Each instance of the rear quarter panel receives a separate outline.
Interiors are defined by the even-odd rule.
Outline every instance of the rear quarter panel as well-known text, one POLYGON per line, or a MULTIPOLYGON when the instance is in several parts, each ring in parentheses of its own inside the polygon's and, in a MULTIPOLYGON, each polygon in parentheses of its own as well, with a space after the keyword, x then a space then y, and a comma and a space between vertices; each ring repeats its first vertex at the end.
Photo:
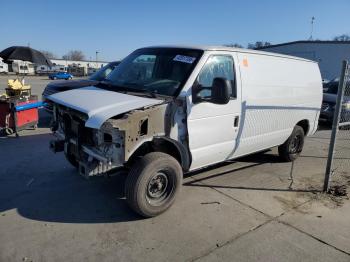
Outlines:
POLYGON ((317 63, 308 61, 263 54, 243 53, 238 53, 239 66, 241 75, 242 87, 242 115, 241 130, 239 140, 240 145, 235 155, 241 155, 278 145, 284 143, 291 133, 295 125, 300 121, 306 119, 310 124, 308 135, 312 134, 316 131, 318 119, 322 98, 322 82, 320 72, 317 63))

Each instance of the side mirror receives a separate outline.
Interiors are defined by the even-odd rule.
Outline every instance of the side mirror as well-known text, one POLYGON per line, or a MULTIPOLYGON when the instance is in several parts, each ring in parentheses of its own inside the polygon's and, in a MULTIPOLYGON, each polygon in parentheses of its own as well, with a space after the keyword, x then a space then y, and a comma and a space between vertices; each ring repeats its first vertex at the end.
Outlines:
POLYGON ((231 81, 224 78, 215 78, 213 81, 212 87, 211 90, 211 102, 217 104, 227 104, 230 100, 230 94, 232 89, 231 82, 231 81))

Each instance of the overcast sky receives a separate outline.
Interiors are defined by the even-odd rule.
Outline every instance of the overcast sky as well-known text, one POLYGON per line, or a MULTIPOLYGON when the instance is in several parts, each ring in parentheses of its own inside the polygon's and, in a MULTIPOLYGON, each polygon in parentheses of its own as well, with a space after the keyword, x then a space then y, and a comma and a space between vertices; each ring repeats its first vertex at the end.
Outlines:
POLYGON ((29 1, 5 0, 0 0, 1 25, 0 30, 0 50, 12 45, 29 45, 35 49, 51 51, 59 57, 73 49, 82 50, 87 58, 95 59, 95 53, 98 49, 100 59, 109 61, 122 58, 134 49, 145 46, 162 44, 213 45, 219 45, 231 43, 239 43, 245 46, 250 42, 261 41, 268 41, 274 44, 291 41, 308 39, 310 35, 310 25, 311 17, 315 16, 314 33, 314 38, 324 40, 331 39, 335 36, 343 33, 350 34, 350 0, 296 0, 284 1, 272 0, 230 1, 210 0, 192 1, 188 0, 122 1, 105 0, 101 1, 71 1, 62 0, 58 1, 36 0, 29 1))

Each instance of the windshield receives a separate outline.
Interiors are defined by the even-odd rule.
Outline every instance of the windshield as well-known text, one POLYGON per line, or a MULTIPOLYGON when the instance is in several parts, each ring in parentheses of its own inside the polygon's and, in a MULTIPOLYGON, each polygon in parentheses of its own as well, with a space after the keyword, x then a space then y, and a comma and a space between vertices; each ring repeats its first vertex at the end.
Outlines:
POLYGON ((114 69, 119 63, 120 62, 112 62, 103 67, 94 73, 89 77, 90 80, 101 81, 105 80, 106 78, 114 69))
POLYGON ((116 91, 120 88, 135 92, 141 92, 157 94, 169 96, 177 96, 195 66, 203 53, 201 50, 176 48, 143 48, 135 51, 125 58, 121 63, 107 78, 107 80, 110 85, 115 86, 116 91))

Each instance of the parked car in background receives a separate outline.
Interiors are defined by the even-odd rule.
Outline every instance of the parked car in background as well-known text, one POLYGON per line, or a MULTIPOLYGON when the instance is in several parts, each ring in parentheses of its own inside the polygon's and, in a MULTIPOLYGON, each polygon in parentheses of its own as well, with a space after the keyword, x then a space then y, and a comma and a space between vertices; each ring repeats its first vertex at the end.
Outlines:
POLYGON ((131 208, 142 216, 149 217, 155 216, 167 210, 173 203, 182 183, 183 173, 200 169, 212 165, 278 146, 278 151, 282 161, 294 161, 303 149, 305 136, 313 135, 317 129, 319 112, 322 100, 322 82, 319 68, 316 62, 300 58, 271 53, 225 47, 178 47, 171 46, 143 48, 138 49, 125 58, 100 85, 77 89, 51 95, 48 99, 53 102, 54 117, 51 128, 56 138, 50 142, 50 148, 55 152, 64 152, 67 159, 78 171, 84 177, 103 175, 120 171, 128 171, 125 186, 126 200, 131 208))
POLYGON ((57 72, 55 73, 49 74, 49 79, 53 80, 60 79, 69 80, 73 79, 73 75, 66 72, 57 72))
MULTIPOLYGON (((320 115, 320 120, 329 124, 331 124, 333 121, 338 90, 339 80, 339 78, 336 79, 324 85, 323 90, 324 90, 323 94, 323 98, 320 115)), ((345 94, 343 100, 341 115, 341 118, 346 115, 350 114, 350 98, 349 94, 345 94)))
POLYGON ((65 91, 73 89, 96 85, 100 82, 105 80, 106 78, 114 69, 121 62, 117 61, 114 61, 116 62, 112 62, 101 68, 87 79, 83 79, 68 81, 50 82, 45 88, 42 95, 42 101, 46 102, 45 109, 49 111, 53 110, 50 104, 47 100, 48 96, 56 93, 65 91))

